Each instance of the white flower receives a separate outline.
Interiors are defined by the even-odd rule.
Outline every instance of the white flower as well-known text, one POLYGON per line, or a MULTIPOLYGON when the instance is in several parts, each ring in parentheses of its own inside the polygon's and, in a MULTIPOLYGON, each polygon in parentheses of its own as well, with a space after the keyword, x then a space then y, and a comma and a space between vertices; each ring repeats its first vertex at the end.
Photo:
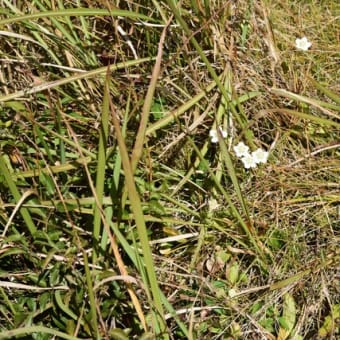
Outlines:
POLYGON ((218 204, 217 200, 213 198, 208 201, 209 212, 211 212, 219 208, 220 204, 218 204))
POLYGON ((230 298, 232 298, 238 295, 238 291, 237 293, 236 289, 232 289, 234 288, 230 289, 229 288, 228 294, 230 298))
POLYGON ((304 37, 300 39, 298 38, 295 40, 296 48, 300 50, 306 51, 311 47, 312 43, 308 41, 309 40, 305 37, 304 37))
POLYGON ((234 146, 234 150, 236 154, 237 157, 241 157, 249 155, 249 147, 247 146, 242 142, 241 142, 234 146))
POLYGON ((259 148, 255 151, 251 153, 249 151, 249 147, 242 142, 241 142, 235 146, 233 148, 235 152, 236 156, 240 158, 243 164, 246 169, 253 168, 254 168, 260 163, 266 163, 268 158, 268 152, 260 148, 259 148))
POLYGON ((255 168, 257 163, 256 162, 254 158, 251 154, 247 153, 249 154, 245 154, 241 159, 241 160, 243 163, 245 168, 247 169, 251 168, 255 168))
MULTIPOLYGON (((209 133, 209 135, 211 138, 211 142, 214 143, 218 143, 218 137, 217 130, 213 129, 211 129, 209 133)), ((219 129, 221 133, 223 138, 226 138, 227 136, 227 132, 223 130, 220 127, 219 129)))
POLYGON ((259 147, 256 151, 252 152, 252 157, 256 164, 257 163, 263 163, 263 164, 267 162, 268 156, 268 152, 267 152, 260 148, 259 147))

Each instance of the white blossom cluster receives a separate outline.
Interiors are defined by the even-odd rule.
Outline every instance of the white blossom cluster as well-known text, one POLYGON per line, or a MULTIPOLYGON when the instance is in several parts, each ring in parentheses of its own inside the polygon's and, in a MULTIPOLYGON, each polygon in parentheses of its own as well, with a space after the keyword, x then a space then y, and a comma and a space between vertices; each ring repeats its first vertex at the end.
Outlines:
POLYGON ((249 151, 249 147, 242 142, 240 142, 233 148, 235 152, 236 156, 240 158, 243 164, 246 169, 253 168, 255 168, 258 164, 263 163, 263 164, 267 162, 268 156, 268 152, 260 148, 250 153, 249 151))
MULTIPOLYGON (((250 153, 249 151, 249 147, 242 142, 240 142, 233 148, 235 152, 236 156, 240 158, 246 169, 255 168, 258 164, 262 163, 266 163, 268 158, 268 152, 260 148, 250 153)), ((210 138, 212 143, 218 143, 218 133, 216 129, 212 129, 209 133, 210 138)), ((227 138, 227 132, 219 128, 223 138, 227 138)))

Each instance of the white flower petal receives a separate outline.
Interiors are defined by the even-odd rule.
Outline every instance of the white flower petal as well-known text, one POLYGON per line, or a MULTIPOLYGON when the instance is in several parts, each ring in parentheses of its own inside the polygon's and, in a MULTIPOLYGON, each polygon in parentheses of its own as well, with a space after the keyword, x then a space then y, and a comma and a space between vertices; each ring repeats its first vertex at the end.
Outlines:
MULTIPOLYGON (((209 133, 209 135, 211 138, 211 142, 214 143, 218 143, 218 137, 217 130, 213 129, 211 129, 209 133)), ((227 136, 227 132, 223 130, 220 128, 219 128, 223 138, 226 138, 227 136)))
POLYGON ((225 138, 227 137, 227 132, 223 130, 221 130, 222 137, 225 138))
POLYGON ((256 162, 254 158, 253 158, 251 154, 247 153, 249 154, 243 156, 241 159, 241 160, 243 163, 245 168, 247 169, 251 168, 255 168, 256 166, 256 162))
POLYGON ((295 41, 295 44, 297 49, 301 50, 306 51, 311 47, 312 43, 308 41, 307 37, 304 37, 300 39, 298 37, 295 41))
POLYGON ((232 298, 236 296, 237 296, 238 292, 237 293, 236 289, 232 289, 234 288, 230 289, 229 288, 228 293, 229 297, 232 298))
POLYGON ((208 203, 209 211, 211 212, 219 208, 220 204, 218 204, 217 200, 213 198, 209 200, 208 203))
POLYGON ((257 164, 259 163, 263 163, 263 164, 267 162, 268 156, 268 152, 263 150, 264 149, 258 148, 257 150, 252 153, 252 157, 257 164))
POLYGON ((234 146, 234 150, 237 157, 241 157, 246 156, 249 154, 249 147, 247 146, 242 142, 241 142, 234 146))

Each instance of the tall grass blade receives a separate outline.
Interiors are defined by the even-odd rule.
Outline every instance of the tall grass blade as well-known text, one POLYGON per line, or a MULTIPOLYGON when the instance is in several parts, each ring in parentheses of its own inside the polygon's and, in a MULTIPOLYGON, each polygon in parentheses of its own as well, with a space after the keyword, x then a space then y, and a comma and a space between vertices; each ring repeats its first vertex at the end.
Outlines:
POLYGON ((110 11, 106 9, 92 8, 71 8, 73 9, 68 9, 53 11, 44 11, 36 13, 29 14, 11 17, 9 18, 0 20, 0 26, 10 24, 27 20, 32 20, 40 18, 44 18, 74 16, 109 16, 107 15, 115 16, 119 16, 129 18, 139 19, 147 21, 156 21, 149 17, 139 13, 131 11, 115 9, 110 11))
POLYGON ((80 338, 73 336, 67 334, 47 327, 41 326, 29 326, 27 327, 23 327, 12 330, 2 330, 0 334, 0 340, 5 339, 10 339, 19 336, 31 335, 32 336, 36 333, 49 334, 55 337, 58 337, 62 339, 71 340, 81 340, 80 338))
POLYGON ((311 114, 304 113, 299 111, 288 109, 271 109, 265 111, 270 112, 278 112, 298 117, 302 119, 309 120, 316 123, 327 126, 333 126, 337 128, 340 128, 340 123, 338 123, 329 119, 322 118, 311 114))
MULTIPOLYGON (((92 259, 94 264, 96 262, 99 243, 100 230, 101 222, 101 216, 102 206, 104 187, 105 178, 106 162, 106 152, 108 135, 109 127, 109 104, 110 88, 109 79, 106 79, 104 86, 104 92, 102 108, 101 117, 101 122, 99 130, 98 157, 97 161, 95 191, 98 199, 98 203, 94 204, 93 236, 94 246, 93 255, 92 259)), ((109 71, 108 74, 109 77, 109 71)))
MULTIPOLYGON (((331 99, 339 105, 340 105, 340 95, 336 93, 325 87, 318 82, 313 79, 310 78, 310 80, 316 88, 322 92, 331 99)), ((340 110, 340 109, 338 106, 339 110, 340 110)), ((327 104, 329 103, 324 103, 327 104)))
MULTIPOLYGON (((68 77, 63 78, 59 80, 49 82, 45 82, 28 89, 17 91, 17 92, 2 96, 0 96, 0 102, 4 102, 20 97, 24 97, 30 94, 37 93, 49 89, 53 89, 66 84, 79 80, 93 77, 105 74, 108 68, 109 67, 105 66, 93 70, 87 71, 82 72, 68 77)), ((112 65, 109 66, 110 72, 132 66, 138 65, 142 63, 154 60, 154 57, 148 57, 136 60, 132 60, 112 65)))
MULTIPOLYGON (((20 202, 21 196, 21 195, 18 189, 9 172, 5 162, 2 155, 0 155, 0 169, 1 173, 5 180, 5 185, 7 185, 16 203, 20 202)), ((21 209, 20 207, 20 212, 31 235, 33 237, 37 230, 35 225, 27 208, 22 207, 21 209)))
POLYGON ((93 288, 91 273, 89 266, 87 254, 84 250, 83 254, 85 273, 87 290, 89 299, 90 309, 90 315, 89 322, 95 339, 99 340, 100 339, 98 326, 97 321, 97 305, 93 288))
POLYGON ((133 212, 142 249, 149 282, 144 283, 148 286, 150 285, 155 310, 157 315, 153 314, 153 322, 155 333, 165 332, 166 328, 160 291, 153 261, 151 249, 149 243, 141 202, 134 179, 132 167, 129 158, 126 146, 121 131, 120 125, 115 113, 113 104, 110 98, 110 105, 113 123, 115 128, 119 149, 121 155, 127 189, 131 207, 133 212))
POLYGON ((158 48, 158 52, 156 58, 156 62, 153 69, 151 80, 144 103, 141 115, 141 119, 134 147, 132 152, 131 161, 132 171, 134 172, 141 157, 143 152, 143 148, 144 144, 146 131, 149 119, 150 111, 151 106, 153 101, 153 97, 155 90, 160 71, 163 49, 164 42, 168 23, 163 30, 159 43, 158 48))

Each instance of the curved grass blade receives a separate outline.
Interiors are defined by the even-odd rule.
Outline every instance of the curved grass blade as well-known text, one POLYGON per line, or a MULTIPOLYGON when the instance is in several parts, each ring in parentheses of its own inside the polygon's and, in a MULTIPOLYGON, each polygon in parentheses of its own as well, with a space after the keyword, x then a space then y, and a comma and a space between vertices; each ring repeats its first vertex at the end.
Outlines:
POLYGON ((0 340, 13 338, 17 336, 29 335, 33 335, 35 333, 51 334, 52 335, 59 338, 69 340, 80 340, 80 338, 63 333, 54 329, 42 326, 32 326, 28 327, 24 327, 6 331, 2 330, 0 334, 0 340))
MULTIPOLYGON (((0 97, 0 102, 8 101, 16 98, 25 96, 43 91, 49 89, 56 88, 56 87, 70 83, 74 81, 88 78, 107 73, 108 66, 104 66, 90 71, 85 71, 81 73, 76 74, 69 77, 66 77, 56 81, 46 82, 28 89, 26 90, 22 90, 0 97)), ((146 58, 142 58, 137 60, 133 60, 119 63, 109 66, 109 70, 112 72, 113 71, 131 66, 134 66, 144 62, 151 61, 155 59, 154 57, 148 57, 146 58)))
POLYGON ((97 257, 97 252, 99 244, 99 240, 101 223, 101 216, 103 197, 105 177, 106 161, 106 152, 108 135, 109 127, 109 98, 110 94, 109 85, 109 79, 107 79, 104 86, 104 94, 102 108, 101 119, 101 123, 99 131, 99 140, 97 161, 96 178, 95 188, 98 201, 94 205, 93 228, 93 234, 94 248, 92 260, 95 264, 97 257))
POLYGON ((115 9, 110 11, 106 9, 92 8, 73 8, 71 9, 67 9, 55 11, 45 11, 24 15, 15 16, 10 18, 0 20, 0 26, 17 22, 28 20, 28 21, 40 18, 47 18, 65 16, 107 16, 107 15, 124 17, 129 18, 140 19, 146 21, 157 22, 153 19, 145 15, 132 11, 115 9))
POLYGON ((157 279, 150 246, 143 212, 140 198, 136 186, 130 161, 124 139, 123 138, 118 120, 115 114, 113 103, 110 98, 110 106, 112 114, 112 118, 116 133, 119 149, 121 155, 127 190, 137 229, 140 240, 144 258, 146 270, 149 282, 146 282, 146 286, 150 285, 154 305, 157 315, 153 315, 153 322, 156 333, 164 332, 166 328, 160 290, 157 279))
MULTIPOLYGON (((19 191, 8 170, 2 155, 0 155, 0 170, 10 191, 14 198, 17 204, 19 201, 20 203, 21 195, 19 191)), ((28 209, 23 207, 19 210, 31 235, 32 235, 33 237, 37 230, 35 225, 31 217, 28 209)))

